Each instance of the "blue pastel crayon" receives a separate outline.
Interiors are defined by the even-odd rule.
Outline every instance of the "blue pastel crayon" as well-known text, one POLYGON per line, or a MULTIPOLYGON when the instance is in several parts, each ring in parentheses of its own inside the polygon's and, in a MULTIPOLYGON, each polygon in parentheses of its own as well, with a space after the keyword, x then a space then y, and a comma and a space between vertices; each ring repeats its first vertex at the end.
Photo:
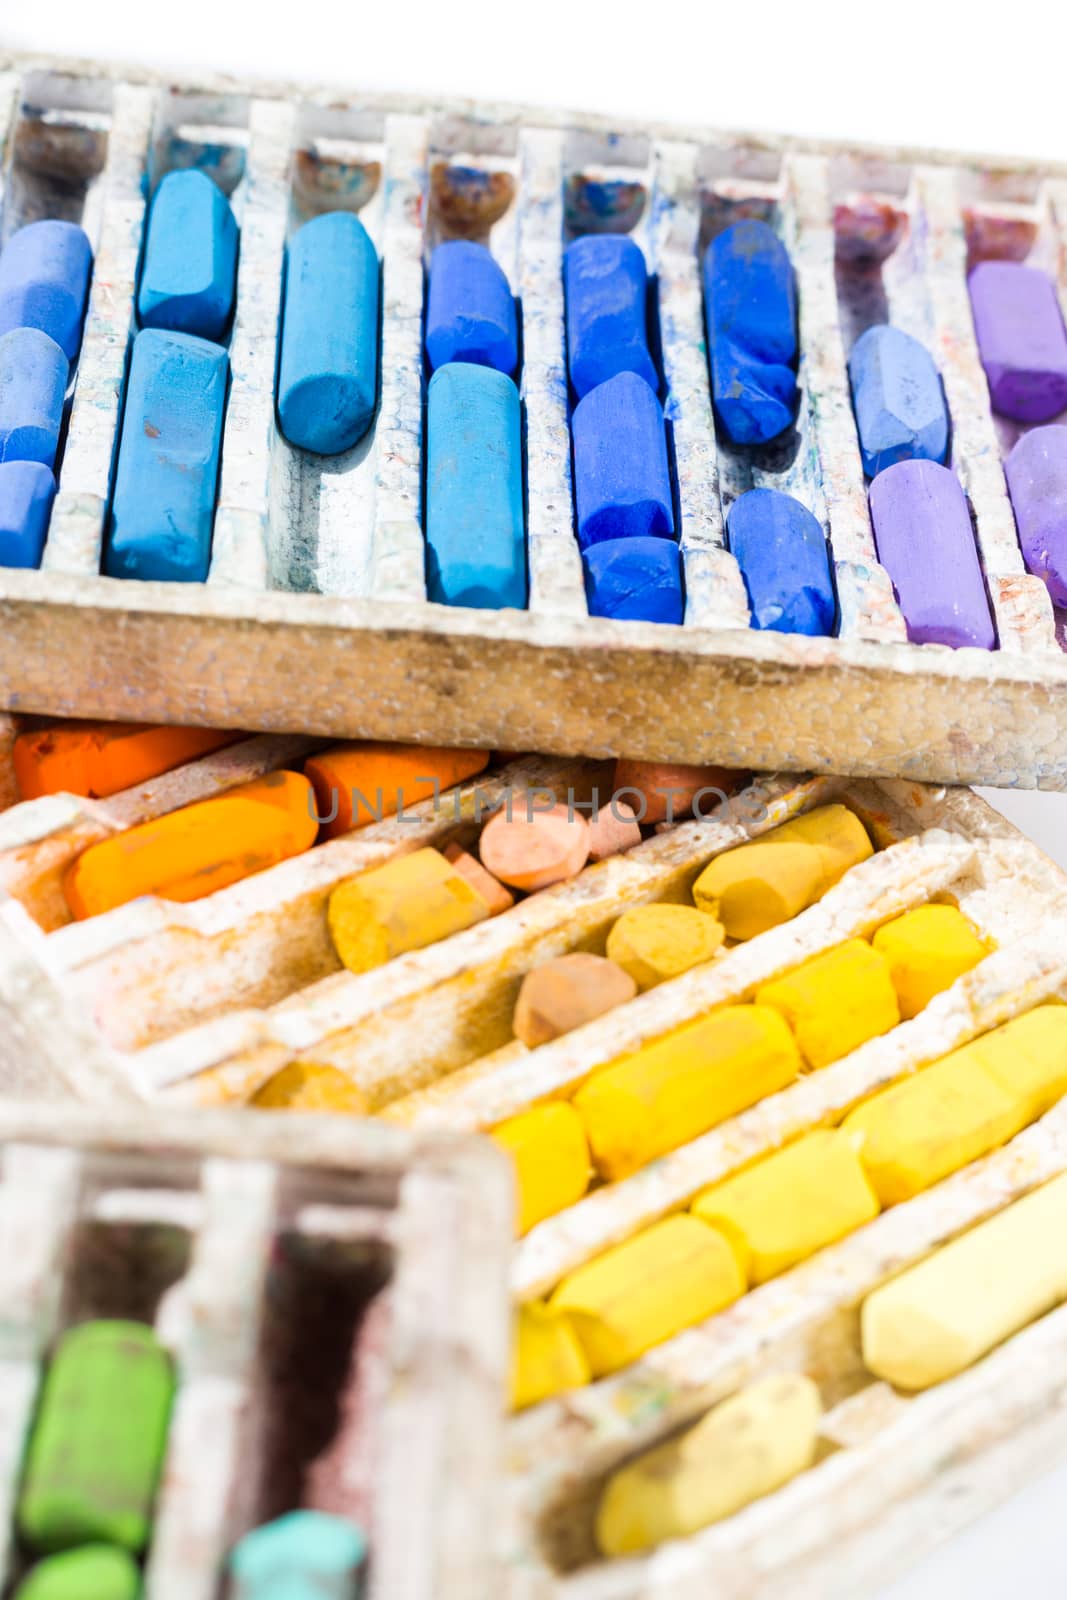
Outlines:
POLYGON ((741 569, 752 608, 752 625, 759 629, 826 637, 833 631, 836 603, 824 530, 812 513, 796 499, 779 491, 761 488, 745 493, 733 502, 727 517, 728 544, 741 569))
POLYGON ((673 536, 673 514, 668 457, 663 413, 649 384, 632 372, 623 372, 589 392, 574 410, 572 421, 575 493, 579 541, 583 549, 602 540, 648 535, 673 536))
POLYGON ((684 614, 681 555, 678 546, 668 538, 639 536, 602 541, 589 547, 582 555, 589 612, 591 616, 680 624, 684 614))
POLYGON ((138 302, 138 316, 142 326, 186 333, 213 340, 221 338, 233 312, 239 232, 227 197, 205 173, 191 169, 168 173, 159 184, 151 205, 138 302))
POLYGON ((54 465, 70 366, 63 351, 51 337, 36 328, 25 327, 12 330, 0 336, 0 461, 37 461, 50 468, 54 465))
POLYGON ((278 409, 281 431, 290 444, 330 456, 351 448, 367 432, 375 411, 378 383, 378 347, 379 261, 372 241, 358 217, 348 212, 332 212, 316 217, 299 228, 289 241, 278 382, 278 409))
POLYGON ((86 232, 78 225, 63 221, 43 220, 26 225, 12 235, 0 256, 0 335, 18 327, 32 327, 44 332, 60 346, 69 362, 74 360, 79 349, 92 266, 92 253, 86 232))
POLYGON ((486 246, 470 241, 458 240, 441 243, 434 251, 430 265, 425 342, 430 365, 434 369, 453 361, 489 366, 510 376, 519 362, 515 302, 507 277, 486 246))
POLYGON ((109 536, 103 571, 111 577, 199 582, 207 578, 227 385, 228 355, 222 347, 191 335, 148 329, 138 334, 134 342, 118 457, 109 536))
POLYGON ((648 348, 646 326, 647 272, 643 252, 630 237, 620 234, 588 234, 572 242, 563 254, 569 374, 575 391, 581 398, 601 383, 625 371, 637 374, 656 392, 660 382, 648 348))
POLYGON ((486 609, 525 608, 527 583, 523 505, 521 419, 518 390, 511 378, 491 368, 467 363, 449 363, 435 371, 427 390, 427 594, 432 602, 486 609))
POLYGON ((948 418, 940 376, 926 347, 901 330, 886 324, 870 327, 853 345, 848 364, 854 410, 864 470, 869 478, 902 460, 922 459, 943 463, 948 445, 948 418))
POLYGON ((39 565, 46 537, 55 490, 55 483, 51 470, 40 462, 16 460, 0 463, 0 566, 11 568, 35 568, 39 565))
POLYGON ((766 223, 747 218, 729 227, 709 244, 704 260, 705 309, 714 403, 721 424, 732 441, 743 445, 767 442, 792 422, 796 406, 795 366, 797 361, 796 302, 795 276, 787 253, 774 231, 766 223))
POLYGON ((356 1600, 361 1569, 367 1555, 367 1541, 359 1526, 342 1517, 313 1510, 298 1510, 287 1514, 244 1535, 232 1551, 229 1562, 231 1581, 230 1600, 356 1600))
POLYGON ((794 422, 797 396, 795 375, 791 368, 780 364, 756 361, 740 352, 724 338, 711 345, 714 405, 717 417, 728 438, 737 445, 754 445, 774 439, 794 422))

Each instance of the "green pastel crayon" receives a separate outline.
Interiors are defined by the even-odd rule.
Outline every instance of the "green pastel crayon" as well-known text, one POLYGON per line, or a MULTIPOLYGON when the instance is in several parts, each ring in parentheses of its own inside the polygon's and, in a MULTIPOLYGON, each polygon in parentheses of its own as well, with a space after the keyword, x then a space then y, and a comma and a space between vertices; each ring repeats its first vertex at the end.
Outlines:
POLYGON ((140 1568, 127 1551, 103 1544, 92 1544, 48 1557, 33 1567, 16 1590, 12 1600, 138 1600, 142 1592, 140 1568))

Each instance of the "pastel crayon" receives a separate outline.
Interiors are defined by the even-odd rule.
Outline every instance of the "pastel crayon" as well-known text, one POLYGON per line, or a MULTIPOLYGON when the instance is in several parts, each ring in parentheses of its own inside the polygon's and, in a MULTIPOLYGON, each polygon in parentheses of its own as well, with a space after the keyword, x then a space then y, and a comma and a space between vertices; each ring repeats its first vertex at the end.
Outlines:
POLYGON ((516 1311, 512 1361, 511 1392, 513 1409, 520 1410, 558 1394, 588 1384, 592 1376, 588 1360, 569 1316, 542 1303, 531 1302, 523 1305, 516 1311))
POLYGON ((89 1544, 51 1556, 35 1564, 14 1593, 14 1600, 138 1600, 142 1592, 140 1567, 126 1550, 105 1544, 89 1544))
POLYGON ((55 462, 69 371, 68 360, 60 346, 46 334, 35 328, 25 327, 12 330, 0 336, 0 462, 38 462, 51 469, 55 462))
POLYGON ((308 849, 317 835, 311 786, 301 774, 279 771, 127 830, 86 849, 67 869, 62 890, 74 919, 96 915, 144 895, 153 894, 174 902, 194 901, 308 849))
POLYGON ((795 371, 797 353, 795 276, 786 249, 769 225, 756 219, 743 219, 725 230, 709 245, 704 258, 705 311, 714 403, 719 422, 732 442, 743 445, 765 442, 779 435, 794 419, 797 397, 795 371))
POLYGON ((744 494, 734 501, 727 516, 728 543, 741 569, 752 609, 752 625, 759 629, 818 636, 830 635, 834 627, 836 600, 826 539, 822 526, 808 508, 788 494, 759 487, 744 494))
POLYGON ((688 816, 696 807, 700 816, 706 815, 747 781, 746 774, 717 767, 648 762, 619 759, 615 767, 613 788, 615 796, 632 793, 635 798, 634 811, 639 822, 649 824, 665 821, 676 821, 688 816))
POLYGON ((261 1084, 249 1100, 249 1104, 260 1109, 273 1109, 340 1112, 356 1115, 366 1115, 367 1099, 347 1075, 330 1065, 301 1060, 289 1063, 261 1084))
POLYGON ((488 751, 363 741, 333 745, 306 760, 304 771, 312 784, 325 838, 334 838, 395 815, 452 788, 484 770, 490 761, 488 751))
POLYGON ((154 726, 135 723, 58 722, 17 735, 13 749, 13 765, 21 799, 28 800, 55 793, 67 793, 100 800, 138 785, 182 765, 231 744, 242 736, 238 733, 199 728, 154 726))
POLYGON ((443 856, 471 886, 485 902, 492 917, 510 909, 515 903, 514 896, 495 878, 488 872, 480 861, 456 843, 452 843, 443 848, 443 856))
POLYGON ((946 989, 987 955, 990 948, 958 908, 945 904, 928 904, 909 911, 885 924, 871 938, 872 947, 887 959, 902 1018, 909 1019, 919 1014, 934 996, 946 989))
POLYGON ((854 343, 847 363, 864 472, 870 477, 902 460, 921 459, 944 462, 948 446, 949 428, 947 409, 939 373, 927 348, 902 330, 886 324, 872 326, 854 343))
POLYGON ((497 1126, 492 1132, 493 1141, 511 1157, 515 1173, 517 1198, 516 1233, 522 1236, 541 1221, 575 1203, 585 1194, 592 1176, 592 1168, 582 1121, 574 1107, 566 1102, 552 1102, 523 1113, 497 1126))
POLYGON ((488 918, 490 909, 481 895, 437 850, 425 848, 394 859, 339 885, 330 896, 327 914, 328 928, 340 961, 351 972, 367 972, 404 953, 423 948, 488 918))
POLYGON ((16 230, 0 255, 0 335, 20 327, 36 328, 51 338, 62 350, 69 363, 74 361, 79 351, 92 265, 92 253, 87 235, 79 225, 59 220, 40 220, 16 230))
POLYGON ((547 961, 526 975, 520 987, 513 1019, 513 1033, 527 1046, 534 1048, 573 1030, 633 998, 638 990, 632 976, 612 960, 588 952, 572 952, 547 961))
POLYGON ((99 1540, 137 1554, 148 1544, 153 1501, 162 1466, 175 1381, 171 1360, 148 1326, 135 1322, 102 1320, 80 1324, 63 1335, 48 1364, 27 1451, 17 1513, 19 1532, 32 1550, 48 1553, 99 1540))
POLYGON ((229 1558, 230 1600, 355 1600, 367 1551, 367 1540, 361 1529, 349 1519, 315 1510, 294 1510, 246 1534, 233 1549, 229 1558))
POLYGON ((223 337, 234 307, 238 240, 238 228, 228 200, 210 176, 192 169, 169 172, 161 181, 151 202, 137 308, 141 325, 217 340, 223 337))
POLYGON ((491 367, 510 376, 518 365, 517 321, 515 303, 507 276, 486 245, 466 240, 444 241, 435 248, 430 265, 425 338, 427 356, 433 370, 455 361, 491 367))
POLYGON ((203 583, 208 574, 228 374, 228 354, 220 346, 187 334, 145 329, 135 337, 119 448, 109 534, 105 544, 104 571, 110 577, 203 583))
POLYGON ((964 1047, 980 1058, 984 1064, 1024 1105, 1026 1122, 1040 1117, 1067 1093, 1067 1008, 1054 1002, 1042 1004, 1002 1025, 964 1047))
POLYGON ((644 380, 654 392, 659 390, 659 378, 649 351, 647 337, 647 274, 644 253, 627 234, 588 234, 573 241, 563 254, 568 362, 571 382, 579 398, 622 372, 631 372, 644 380))
POLYGON ((495 813, 483 829, 479 842, 479 853, 483 864, 495 877, 511 887, 526 892, 542 889, 576 876, 588 859, 590 844, 590 825, 582 814, 561 803, 541 812, 526 807, 521 796, 509 817, 506 809, 495 813))
POLYGON ((630 976, 642 992, 711 960, 722 944, 725 936, 722 923, 693 907, 671 904, 650 904, 634 907, 622 915, 608 933, 607 955, 630 976))
POLYGON ((583 549, 605 540, 654 535, 673 539, 674 520, 664 419, 656 394, 644 380, 631 372, 623 372, 599 385, 580 400, 572 416, 575 497, 579 543, 583 549))
POLYGON ((607 1557, 620 1557, 647 1550, 667 1541, 690 1536, 777 1489, 814 1463, 822 1408, 818 1388, 807 1376, 789 1373, 765 1377, 718 1404, 694 1427, 641 1455, 610 1475, 596 1510, 595 1537, 600 1552, 607 1557))
POLYGON ((622 801, 613 800, 605 807, 600 807, 590 818, 590 861, 597 862, 629 849, 642 842, 642 835, 633 809, 622 801))
POLYGON ((782 976, 760 986, 756 993, 757 1006, 776 1009, 790 1026, 808 1067, 818 1069, 850 1053, 866 1041, 891 1030, 900 1021, 900 1011, 887 960, 863 939, 851 939, 818 955, 782 976))
POLYGON ((683 572, 680 550, 671 538, 636 536, 606 539, 589 546, 583 553, 584 580, 589 613, 594 616, 662 623, 681 624, 684 618, 683 572))
POLYGON ((934 462, 911 459, 886 469, 873 480, 870 490, 870 508, 878 556, 891 577, 912 642, 993 649, 996 638, 966 497, 953 471, 934 462))
POLYGON ((1010 261, 984 261, 974 268, 968 281, 976 337, 994 411, 1022 422, 1046 422, 1067 408, 1067 333, 1052 279, 1041 269, 1010 261))
POLYGON ((374 246, 360 219, 350 212, 331 212, 311 219, 294 233, 288 244, 277 393, 279 423, 284 437, 292 444, 327 456, 353 447, 369 429, 376 409, 378 388, 380 267, 374 246))
POLYGON ((1045 582, 1052 600, 1056 605, 1067 606, 1067 425, 1049 425, 1035 428, 1021 436, 1006 459, 1004 468, 1023 556, 1028 570, 1045 582))
POLYGON ((511 378, 489 367, 455 362, 439 368, 429 382, 427 408, 428 457, 426 491, 427 595, 432 602, 482 609, 524 608, 528 597, 523 499, 521 412, 518 391, 511 378))
POLYGON ((0 566, 15 568, 35 568, 39 566, 46 538, 56 489, 54 477, 49 467, 38 461, 13 460, 0 463, 0 566))

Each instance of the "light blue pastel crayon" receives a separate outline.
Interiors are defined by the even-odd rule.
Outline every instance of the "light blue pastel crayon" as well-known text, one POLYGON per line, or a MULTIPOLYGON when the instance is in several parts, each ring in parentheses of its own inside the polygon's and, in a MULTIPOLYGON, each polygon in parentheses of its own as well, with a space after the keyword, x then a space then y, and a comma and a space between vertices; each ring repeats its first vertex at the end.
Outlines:
POLYGON ((79 350, 92 264, 92 253, 86 232, 76 224, 55 220, 43 220, 26 225, 12 235, 0 256, 0 335, 16 327, 33 327, 50 336, 60 347, 69 361, 73 361, 79 350))
POLYGON ((55 483, 51 470, 42 463, 34 461, 10 461, 0 464, 0 566, 11 568, 36 568, 40 563, 55 493, 55 483))
POLYGON ((316 217, 299 228, 289 241, 278 384, 278 409, 281 431, 290 444, 330 456, 352 447, 369 429, 376 405, 378 381, 378 344, 379 262, 372 242, 360 220, 350 212, 332 212, 316 217))
POLYGON ((19 461, 38 461, 51 469, 55 461, 69 371, 67 358, 57 342, 37 328, 21 327, 0 336, 0 462, 19 461))
POLYGON ((518 364, 517 322, 514 299, 506 275, 487 247, 468 240, 442 242, 434 251, 430 265, 425 344, 432 369, 454 361, 488 366, 510 375, 518 364))
POLYGON ((182 332, 217 341, 223 334, 233 312, 238 241, 237 224, 226 196, 205 173, 191 169, 168 173, 159 184, 151 205, 138 302, 138 317, 143 327, 182 332))
POLYGON ((885 324, 870 327, 853 345, 847 364, 864 471, 869 478, 902 460, 922 459, 943 463, 948 443, 948 418, 940 377, 931 356, 922 344, 901 330, 885 324))
POLYGON ((746 445, 768 442, 792 423, 796 407, 795 369, 797 358, 795 277, 787 251, 769 224, 753 219, 744 219, 729 227, 709 244, 704 260, 705 311, 714 403, 722 427, 734 443, 746 445))
POLYGON ((228 357, 223 347, 190 335, 150 329, 139 332, 134 342, 118 458, 109 537, 106 544, 104 572, 111 577, 201 582, 207 578, 227 385, 228 357))
POLYGON ((621 373, 590 391, 575 408, 572 419, 575 492, 579 541, 583 549, 602 540, 648 535, 673 536, 673 512, 664 419, 657 397, 644 379, 630 372, 621 373))
POLYGON ((367 1554, 366 1538, 358 1526, 346 1519, 317 1511, 301 1510, 287 1514, 245 1535, 231 1553, 229 1564, 231 1579, 230 1600, 356 1600, 361 1569, 367 1554))
POLYGON ((582 555, 589 612, 592 616, 680 624, 684 614, 681 555, 678 546, 668 538, 638 536, 602 541, 589 547, 582 555))
POLYGON ((830 635, 834 626, 836 604, 825 535, 819 522, 802 503, 779 491, 761 488, 744 493, 732 504, 727 517, 728 543, 740 566, 750 600, 754 628, 819 636, 830 635))
POLYGON ((643 252, 631 238, 622 234, 588 234, 570 243, 564 254, 564 276, 569 374, 575 391, 581 398, 601 383, 627 370, 644 379, 654 391, 658 390, 659 379, 648 349, 646 326, 647 271, 643 252))
POLYGON ((449 363, 435 371, 427 390, 427 594, 432 602, 486 609, 526 607, 527 582, 523 503, 520 397, 512 379, 492 368, 465 363, 449 363))

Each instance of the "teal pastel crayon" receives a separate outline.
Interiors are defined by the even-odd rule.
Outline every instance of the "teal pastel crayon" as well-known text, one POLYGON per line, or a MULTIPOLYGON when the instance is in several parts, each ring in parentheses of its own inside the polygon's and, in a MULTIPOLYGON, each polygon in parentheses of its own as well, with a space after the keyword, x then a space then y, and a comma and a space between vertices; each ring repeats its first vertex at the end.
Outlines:
POLYGON ((229 1561, 232 1600, 355 1600, 360 1574, 367 1552, 366 1539, 358 1526, 342 1517, 312 1510, 293 1511, 245 1535, 233 1550, 229 1561))

